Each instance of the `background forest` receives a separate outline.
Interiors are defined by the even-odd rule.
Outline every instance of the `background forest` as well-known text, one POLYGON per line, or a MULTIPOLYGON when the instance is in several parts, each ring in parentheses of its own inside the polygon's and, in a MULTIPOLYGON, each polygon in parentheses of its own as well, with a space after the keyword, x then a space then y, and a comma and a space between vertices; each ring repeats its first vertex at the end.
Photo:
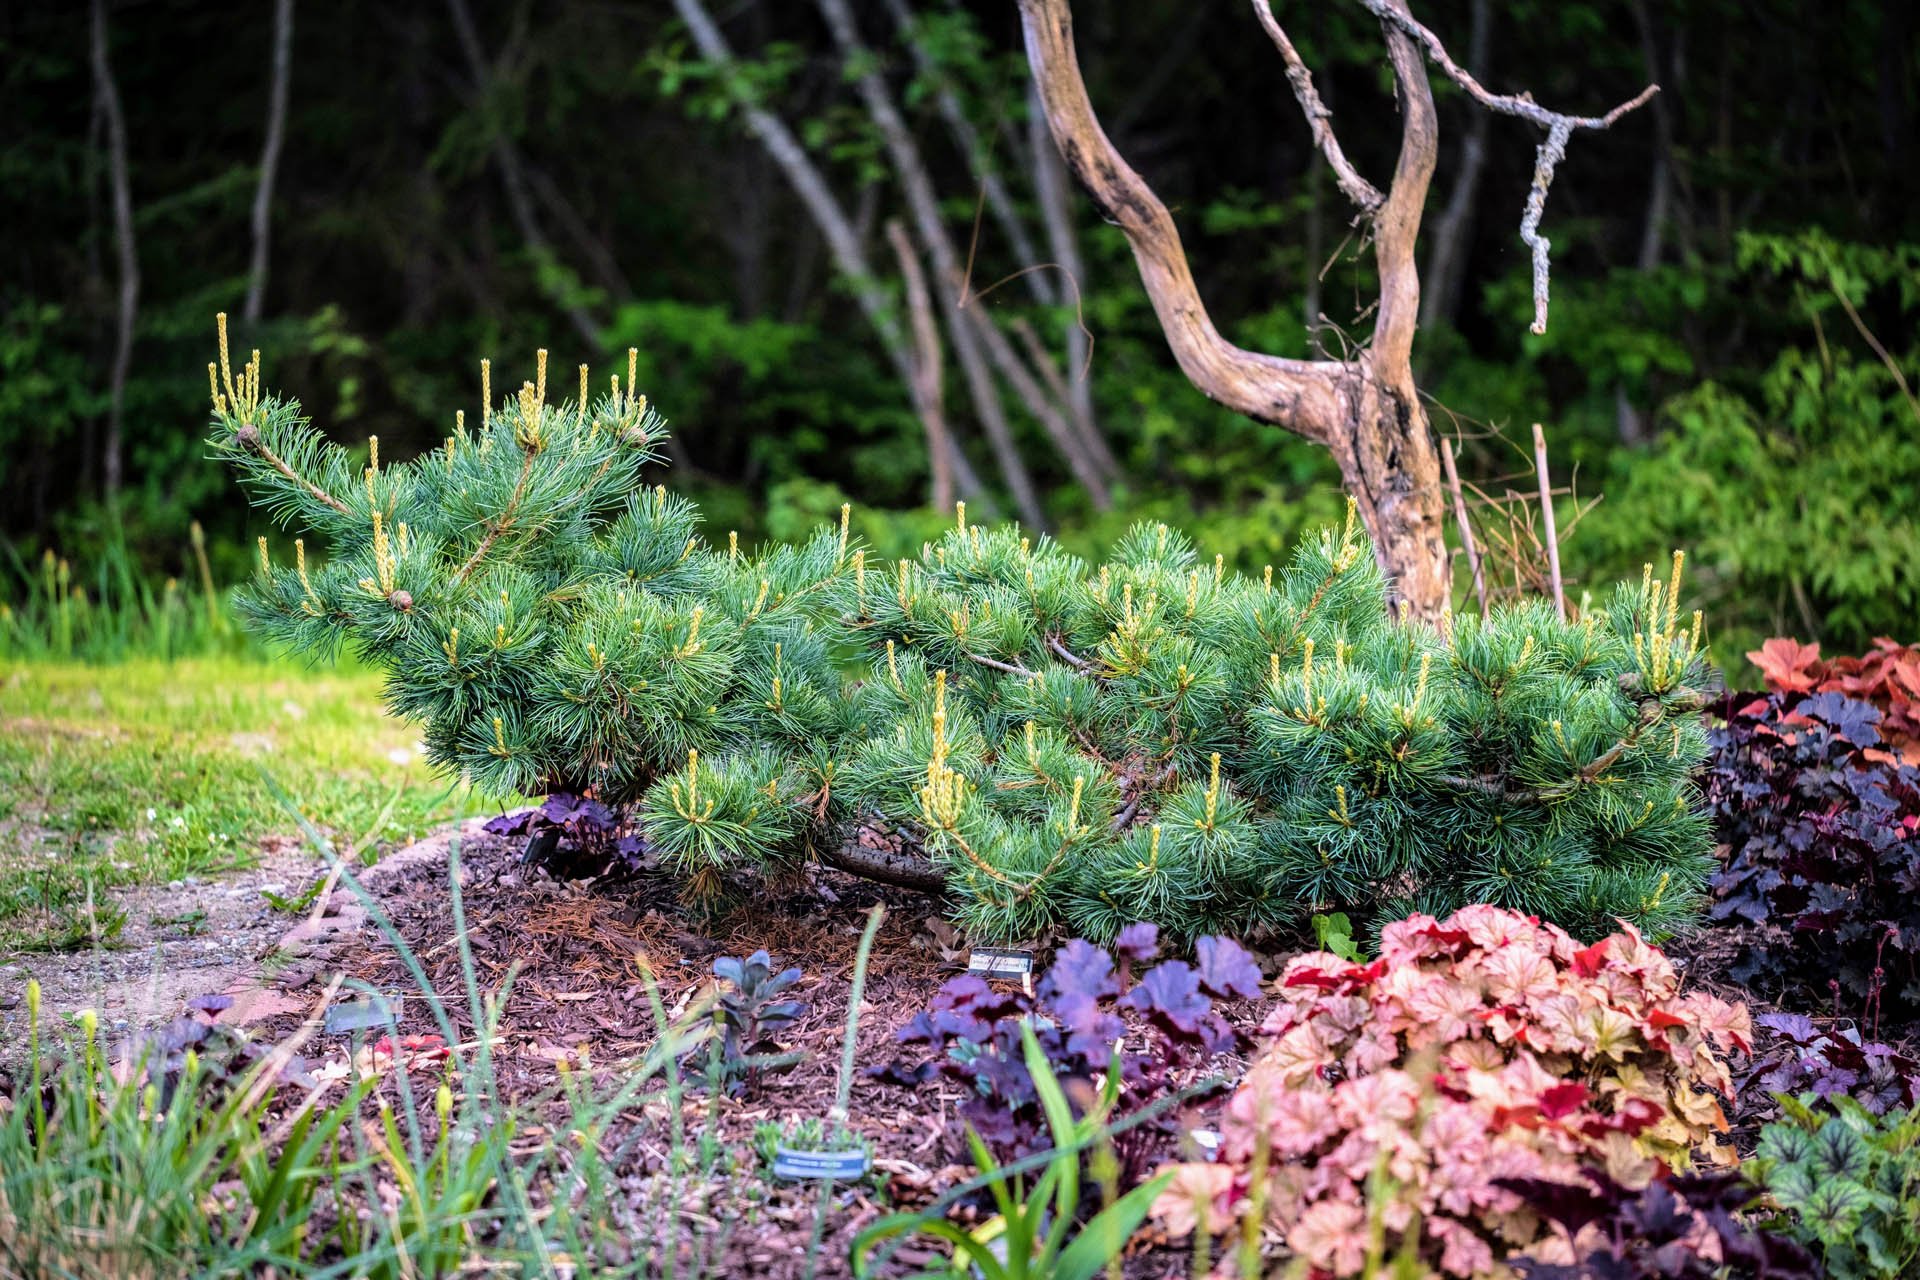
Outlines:
MULTIPOLYGON (((47 547, 86 565, 111 548, 153 575, 193 573, 189 523, 201 522, 217 578, 237 577, 262 518, 242 506, 202 444, 209 316, 229 311, 238 348, 270 351, 273 385, 300 397, 327 431, 402 459, 442 441, 455 404, 478 406, 477 357, 494 356, 497 387, 517 385, 538 346, 602 379, 638 348, 638 385, 674 426, 674 484, 700 498, 716 535, 791 537, 854 501, 858 532, 885 553, 905 551, 952 517, 935 498, 1051 527, 1073 551, 1096 552, 1143 515, 1189 526, 1202 548, 1254 572, 1343 503, 1326 451, 1212 405, 1175 368, 1119 231, 1101 222, 1034 126, 1015 6, 986 0, 680 0, 298 4, 0 3, 0 532, 10 550, 0 600, 24 597, 47 547)), ((1454 439, 1469 490, 1532 489, 1531 423, 1548 429, 1574 594, 1685 546, 1720 663, 1783 631, 1850 653, 1920 618, 1920 243, 1916 16, 1906 4, 1762 0, 1429 1, 1417 13, 1488 86, 1575 112, 1601 111, 1657 81, 1663 92, 1608 131, 1580 136, 1557 174, 1543 226, 1555 245, 1551 328, 1533 337, 1527 253, 1516 234, 1538 131, 1480 110, 1438 77, 1441 157, 1421 245, 1424 303, 1415 360, 1437 431, 1454 439)), ((1230 0, 1083 3, 1074 8, 1088 88, 1116 145, 1173 207, 1211 312, 1231 339, 1281 355, 1337 354, 1368 339, 1374 269, 1250 6, 1230 0)), ((1401 136, 1377 23, 1361 5, 1280 6, 1357 167, 1386 176, 1401 136)), ((1487 540, 1529 542, 1492 506, 1478 508, 1487 540)))

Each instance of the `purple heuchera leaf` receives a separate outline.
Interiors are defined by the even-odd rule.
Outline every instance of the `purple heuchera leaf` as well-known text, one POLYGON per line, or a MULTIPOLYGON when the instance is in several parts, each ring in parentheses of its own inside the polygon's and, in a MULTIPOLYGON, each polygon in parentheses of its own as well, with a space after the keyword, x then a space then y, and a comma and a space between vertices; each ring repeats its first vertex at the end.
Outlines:
POLYGON ((1239 997, 1256 1000, 1261 994, 1263 978, 1260 970, 1250 954, 1236 942, 1223 937, 1208 936, 1199 938, 1196 944, 1198 983, 1207 993, 1217 998, 1239 997))
POLYGON ((210 992, 196 997, 188 1002, 187 1007, 192 1010, 215 1016, 233 1006, 233 998, 218 992, 210 992))
POLYGON ((610 809, 599 801, 567 792, 558 792, 550 795, 540 808, 540 812, 546 819, 571 831, 598 833, 610 830, 614 824, 614 817, 610 809))
POLYGON ((483 830, 490 834, 503 837, 510 837, 526 834, 540 810, 529 808, 499 815, 489 820, 483 825, 483 830))
POLYGON ((1211 1011, 1211 1002, 1201 993, 1198 975, 1186 962, 1170 961, 1159 965, 1144 975, 1141 980, 1119 1003, 1136 1010, 1169 1034, 1190 1042, 1202 1039, 1204 1024, 1211 1011))
POLYGON ((1062 1006, 1080 1002, 1091 1003, 1117 995, 1119 991, 1112 959, 1105 951, 1084 940, 1074 939, 1059 949, 1053 964, 1040 984, 1037 996, 1044 1003, 1062 1006))
POLYGON ((1810 1018, 1805 1015, 1792 1013, 1773 1013, 1762 1015, 1754 1020, 1757 1025, 1775 1032, 1796 1044, 1805 1045, 1821 1038, 1821 1034, 1810 1018))
POLYGON ((1154 924, 1147 922, 1137 922, 1121 929, 1114 943, 1113 953, 1124 961, 1136 964, 1144 964, 1154 959, 1158 954, 1158 929, 1154 924))

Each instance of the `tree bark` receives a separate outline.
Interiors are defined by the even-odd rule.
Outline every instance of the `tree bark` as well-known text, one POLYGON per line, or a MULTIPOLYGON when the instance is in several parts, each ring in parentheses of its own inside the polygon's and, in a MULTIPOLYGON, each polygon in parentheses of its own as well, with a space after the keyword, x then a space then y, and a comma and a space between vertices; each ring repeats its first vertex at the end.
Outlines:
POLYGON ((289 95, 294 8, 293 0, 275 0, 268 111, 258 180, 251 216, 252 250, 248 288, 241 313, 248 324, 256 324, 262 316, 270 256, 271 208, 279 160, 284 141, 289 95))
POLYGON ((102 486, 109 500, 115 499, 122 484, 124 401, 130 368, 140 284, 131 197, 127 141, 124 115, 109 56, 107 20, 104 0, 93 0, 91 11, 91 58, 96 96, 105 123, 119 278, 114 352, 110 375, 107 429, 102 451, 102 486))
POLYGON ((1201 299, 1172 217, 1146 182, 1121 157, 1098 122, 1079 72, 1068 0, 1019 0, 1028 58, 1053 137, 1067 166, 1107 218, 1124 231, 1166 338, 1181 369, 1202 393, 1254 419, 1283 427, 1330 448, 1373 540, 1376 557, 1393 582, 1396 613, 1432 620, 1443 614, 1450 596, 1440 464, 1411 370, 1411 344, 1418 319, 1419 281, 1413 247, 1438 145, 1433 106, 1420 49, 1398 28, 1385 30, 1402 111, 1402 144, 1393 184, 1375 215, 1375 251, 1382 287, 1373 343, 1353 361, 1299 361, 1242 349, 1220 335, 1201 299))
POLYGON ((942 348, 924 273, 903 225, 897 219, 889 221, 886 230, 901 271, 915 343, 914 375, 909 384, 925 431, 930 468, 930 501, 935 510, 950 510, 955 500, 944 411, 944 376, 942 348))

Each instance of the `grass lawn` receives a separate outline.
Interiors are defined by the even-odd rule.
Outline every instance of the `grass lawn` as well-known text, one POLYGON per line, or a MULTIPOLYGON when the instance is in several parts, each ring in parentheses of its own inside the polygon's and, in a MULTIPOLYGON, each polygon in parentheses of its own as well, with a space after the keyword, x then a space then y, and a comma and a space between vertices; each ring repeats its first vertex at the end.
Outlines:
POLYGON ((0 663, 0 951, 78 945, 118 929, 109 889, 119 886, 210 875, 252 863, 263 835, 298 832, 261 774, 265 767, 320 828, 348 841, 370 834, 369 856, 452 818, 485 808, 484 802, 434 776, 420 757, 412 731, 382 714, 377 675, 353 669, 312 670, 298 664, 232 656, 92 665, 43 661, 0 663))

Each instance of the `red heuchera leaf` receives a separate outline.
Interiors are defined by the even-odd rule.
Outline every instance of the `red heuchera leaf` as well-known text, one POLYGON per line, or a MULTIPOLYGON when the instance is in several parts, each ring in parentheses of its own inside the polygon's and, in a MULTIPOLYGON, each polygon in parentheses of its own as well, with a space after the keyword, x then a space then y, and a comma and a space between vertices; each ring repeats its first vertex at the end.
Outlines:
MULTIPOLYGON (((1630 927, 1589 946, 1535 918, 1481 904, 1442 920, 1416 915, 1382 929, 1380 958, 1369 965, 1348 965, 1322 952, 1297 957, 1286 967, 1265 1027, 1270 1038, 1224 1111, 1219 1162, 1177 1184, 1189 1189, 1155 1212, 1173 1235, 1192 1229, 1195 1187, 1212 1188, 1228 1168, 1236 1216, 1265 1199, 1271 1256, 1292 1255, 1310 1274, 1336 1280, 1359 1276, 1367 1250, 1353 1245, 1375 1221, 1360 1210, 1380 1192, 1372 1177, 1383 1161, 1393 1170, 1384 1211, 1390 1256, 1408 1248, 1426 1275, 1480 1278, 1516 1255, 1558 1239, 1501 1180, 1530 1179, 1577 1185, 1591 1168, 1646 1181, 1662 1162, 1680 1171, 1695 1159, 1726 1162, 1732 1153, 1715 1140, 1727 1123, 1714 1094, 1730 1094, 1730 1072, 1718 1054, 1741 1046, 1749 1036, 1747 1011, 1703 994, 1682 994, 1673 964, 1630 927), (1255 1195, 1253 1160, 1270 1154, 1265 1195, 1255 1195)), ((1217 1236, 1233 1224, 1209 1221, 1217 1236)))
POLYGON ((1604 939, 1587 947, 1576 951, 1573 958, 1573 968, 1575 973, 1582 978, 1592 978, 1598 975, 1605 963, 1609 939, 1604 939))
POLYGON ((1385 971, 1387 961, 1383 958, 1366 965, 1349 965, 1339 970, 1330 970, 1317 967, 1290 968, 1282 985, 1294 987, 1312 987, 1326 992, 1343 994, 1376 981, 1385 971))
POLYGON ((1591 1095, 1586 1086, 1578 1081, 1571 1081, 1552 1086, 1539 1096, 1539 1108, 1542 1115, 1553 1121, 1561 1121, 1584 1106, 1591 1095))

